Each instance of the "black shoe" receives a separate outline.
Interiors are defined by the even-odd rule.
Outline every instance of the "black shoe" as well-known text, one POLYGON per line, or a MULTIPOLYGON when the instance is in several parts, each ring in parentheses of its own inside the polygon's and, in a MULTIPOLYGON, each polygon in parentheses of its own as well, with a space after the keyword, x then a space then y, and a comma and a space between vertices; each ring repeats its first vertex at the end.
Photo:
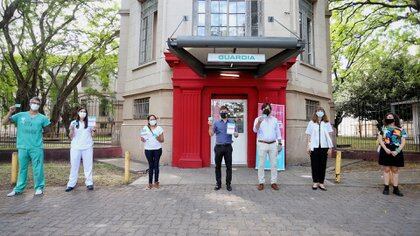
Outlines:
POLYGON ((232 189, 231 185, 227 185, 227 189, 228 191, 232 191, 232 189))
POLYGON ((75 188, 73 187, 67 187, 65 190, 65 192, 69 192, 73 190, 75 188))
POLYGON ((87 188, 89 190, 94 190, 94 189, 93 185, 88 185, 87 188))
POLYGON ((217 185, 214 187, 215 188, 213 189, 217 191, 221 189, 221 185, 217 185))
POLYGON ((385 185, 384 187, 383 194, 385 195, 389 195, 389 185, 385 185))
POLYGON ((393 190, 393 194, 394 194, 401 197, 404 196, 400 191, 398 188, 399 187, 394 187, 393 190))

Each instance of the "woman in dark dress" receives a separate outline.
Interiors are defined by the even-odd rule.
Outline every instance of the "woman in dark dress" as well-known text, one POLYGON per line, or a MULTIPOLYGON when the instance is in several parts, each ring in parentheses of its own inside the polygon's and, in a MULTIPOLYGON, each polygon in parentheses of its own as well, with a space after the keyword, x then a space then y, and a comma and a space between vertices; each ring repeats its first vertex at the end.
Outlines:
POLYGON ((392 176, 393 194, 397 195, 402 197, 403 195, 398 187, 398 182, 399 176, 398 171, 399 167, 404 167, 404 158, 402 150, 405 144, 405 139, 407 138, 407 134, 405 130, 401 127, 399 118, 396 114, 388 113, 384 119, 384 125, 381 130, 378 136, 378 141, 380 145, 379 158, 379 165, 383 165, 383 169, 384 187, 383 194, 389 195, 389 184, 392 176))

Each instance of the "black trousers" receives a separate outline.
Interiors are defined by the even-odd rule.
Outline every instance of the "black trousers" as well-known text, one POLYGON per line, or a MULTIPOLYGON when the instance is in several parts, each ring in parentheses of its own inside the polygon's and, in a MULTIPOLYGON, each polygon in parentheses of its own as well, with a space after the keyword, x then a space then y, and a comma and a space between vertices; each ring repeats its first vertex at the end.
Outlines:
POLYGON ((224 157, 226 168, 226 184, 229 185, 231 184, 232 176, 232 153, 233 149, 231 144, 227 144, 229 145, 217 145, 214 147, 215 157, 215 162, 216 166, 215 168, 216 182, 218 186, 221 186, 221 171, 222 161, 224 157))
POLYGON ((316 148, 312 151, 310 155, 311 159, 311 165, 313 182, 316 183, 324 183, 326 168, 328 152, 328 148, 316 148))
POLYGON ((162 154, 162 148, 161 148, 157 150, 145 150, 145 154, 149 164, 149 184, 152 184, 153 182, 153 175, 154 177, 155 183, 158 182, 159 182, 159 164, 160 158, 162 154))

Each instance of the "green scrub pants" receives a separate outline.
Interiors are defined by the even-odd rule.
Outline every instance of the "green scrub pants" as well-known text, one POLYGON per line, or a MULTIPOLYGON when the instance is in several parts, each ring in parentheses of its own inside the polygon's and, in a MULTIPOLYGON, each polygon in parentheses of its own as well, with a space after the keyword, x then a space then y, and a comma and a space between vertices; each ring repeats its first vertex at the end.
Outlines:
POLYGON ((18 177, 17 183, 14 189, 15 192, 19 193, 23 192, 27 184, 27 179, 28 165, 31 160, 32 164, 33 171, 34 187, 35 191, 39 189, 43 190, 45 185, 44 170, 44 150, 41 148, 34 148, 32 149, 18 149, 19 172, 18 177))

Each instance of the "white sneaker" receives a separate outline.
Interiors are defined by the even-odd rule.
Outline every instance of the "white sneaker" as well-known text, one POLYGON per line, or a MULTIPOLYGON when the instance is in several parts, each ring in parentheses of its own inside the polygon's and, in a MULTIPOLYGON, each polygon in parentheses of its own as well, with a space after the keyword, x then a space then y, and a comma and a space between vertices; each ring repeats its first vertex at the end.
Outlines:
POLYGON ((12 197, 18 195, 14 190, 8 194, 7 193, 7 197, 12 197))
POLYGON ((35 192, 35 196, 42 195, 43 194, 43 190, 39 189, 38 188, 35 192))

